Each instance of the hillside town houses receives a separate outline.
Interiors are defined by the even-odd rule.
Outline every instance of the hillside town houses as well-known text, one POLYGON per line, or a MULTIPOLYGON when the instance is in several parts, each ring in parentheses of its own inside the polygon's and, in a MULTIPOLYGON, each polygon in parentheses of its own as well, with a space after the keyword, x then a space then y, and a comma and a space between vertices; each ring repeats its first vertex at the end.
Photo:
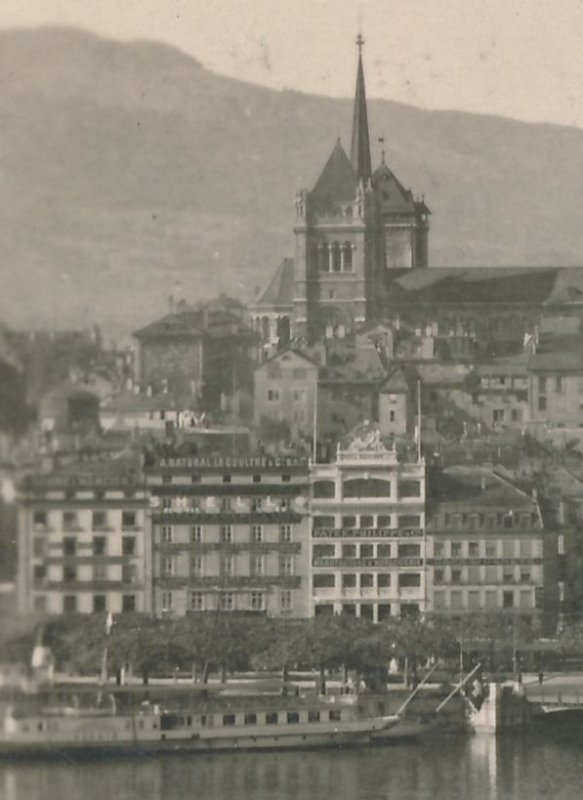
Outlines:
POLYGON ((132 352, 111 355, 90 339, 91 358, 62 356, 68 367, 42 392, 36 375, 38 460, 19 483, 17 610, 22 614, 123 613, 143 612, 160 617, 212 611, 298 618, 343 613, 379 623, 390 617, 440 615, 456 620, 477 612, 504 612, 551 633, 583 596, 583 379, 583 268, 448 268, 431 266, 428 203, 403 185, 390 168, 386 152, 373 170, 362 53, 359 49, 350 156, 338 139, 313 188, 298 190, 294 203, 295 256, 283 259, 248 306, 225 296, 193 304, 172 301, 167 313, 134 332, 132 352))

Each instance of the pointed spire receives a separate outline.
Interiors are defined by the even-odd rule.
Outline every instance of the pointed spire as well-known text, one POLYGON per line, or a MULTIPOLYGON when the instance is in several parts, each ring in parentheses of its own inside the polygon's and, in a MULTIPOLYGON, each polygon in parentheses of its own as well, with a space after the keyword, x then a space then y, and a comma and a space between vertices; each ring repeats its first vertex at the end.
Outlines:
POLYGON ((352 134, 351 157, 352 166, 359 181, 362 180, 363 184, 367 184, 372 174, 370 145, 364 77, 362 59, 362 48, 365 43, 360 32, 357 37, 356 42, 359 51, 352 134))

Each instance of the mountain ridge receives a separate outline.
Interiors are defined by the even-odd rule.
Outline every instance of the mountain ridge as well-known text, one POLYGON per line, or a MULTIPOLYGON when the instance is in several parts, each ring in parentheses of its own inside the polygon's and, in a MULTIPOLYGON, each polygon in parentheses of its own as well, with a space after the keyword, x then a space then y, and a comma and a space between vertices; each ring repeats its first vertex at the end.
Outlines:
MULTIPOLYGON (((352 100, 315 96, 289 89, 278 91, 212 73, 192 57, 168 45, 149 41, 118 43, 75 28, 0 31, 0 80, 4 107, 0 138, 0 247, 3 281, 0 314, 10 325, 76 327, 96 321, 119 336, 164 313, 167 299, 180 281, 185 299, 195 301, 223 290, 251 300, 254 288, 267 282, 278 263, 293 252, 293 194, 301 186, 313 186, 340 132, 346 147, 350 139, 352 100)), ((433 213, 429 261, 433 266, 574 265, 583 262, 583 233, 579 210, 583 205, 583 130, 456 111, 432 111, 374 98, 368 102, 375 165, 379 163, 378 135, 386 137, 387 161, 404 185, 425 198, 433 213)))

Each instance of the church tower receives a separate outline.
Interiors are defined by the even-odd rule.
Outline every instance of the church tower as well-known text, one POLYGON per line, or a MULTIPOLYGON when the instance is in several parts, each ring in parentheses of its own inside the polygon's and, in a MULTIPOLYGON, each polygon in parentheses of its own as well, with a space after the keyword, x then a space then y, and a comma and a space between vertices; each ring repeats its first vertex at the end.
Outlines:
POLYGON ((372 300, 383 279, 378 268, 378 217, 372 183, 371 157, 362 55, 363 40, 359 35, 357 42, 359 52, 350 160, 339 139, 312 191, 302 190, 295 196, 296 222, 294 227, 296 250, 294 282, 294 335, 313 341, 322 337, 344 336, 371 318, 373 313, 372 300))
POLYGON ((366 322, 382 318, 384 302, 392 271, 428 266, 428 249, 429 211, 423 199, 415 198, 410 190, 404 188, 386 163, 384 152, 381 164, 373 173, 362 52, 364 41, 360 34, 357 38, 358 55, 350 159, 338 139, 313 189, 296 193, 294 230, 296 246, 293 282, 293 336, 312 342, 323 337, 344 337, 366 322))

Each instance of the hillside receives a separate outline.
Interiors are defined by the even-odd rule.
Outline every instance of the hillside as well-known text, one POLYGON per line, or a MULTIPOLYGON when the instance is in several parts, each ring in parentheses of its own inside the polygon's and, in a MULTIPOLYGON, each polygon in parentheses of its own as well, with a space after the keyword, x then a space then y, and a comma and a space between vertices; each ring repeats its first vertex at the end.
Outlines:
MULTIPOLYGON (((75 30, 42 29, 0 31, 0 85, 2 89, 2 123, 0 127, 0 318, 13 325, 80 326, 98 320, 119 336, 162 312, 176 281, 181 281, 184 297, 194 300, 225 290, 246 300, 284 255, 292 254, 292 199, 297 186, 313 184, 338 135, 350 142, 351 101, 269 90, 213 74, 185 54, 161 44, 145 42, 121 44, 75 30)), ((381 100, 369 103, 372 136, 386 136, 387 160, 404 184, 425 195, 432 212, 431 259, 432 265, 577 264, 583 263, 583 131, 454 112, 429 112, 381 100)))

